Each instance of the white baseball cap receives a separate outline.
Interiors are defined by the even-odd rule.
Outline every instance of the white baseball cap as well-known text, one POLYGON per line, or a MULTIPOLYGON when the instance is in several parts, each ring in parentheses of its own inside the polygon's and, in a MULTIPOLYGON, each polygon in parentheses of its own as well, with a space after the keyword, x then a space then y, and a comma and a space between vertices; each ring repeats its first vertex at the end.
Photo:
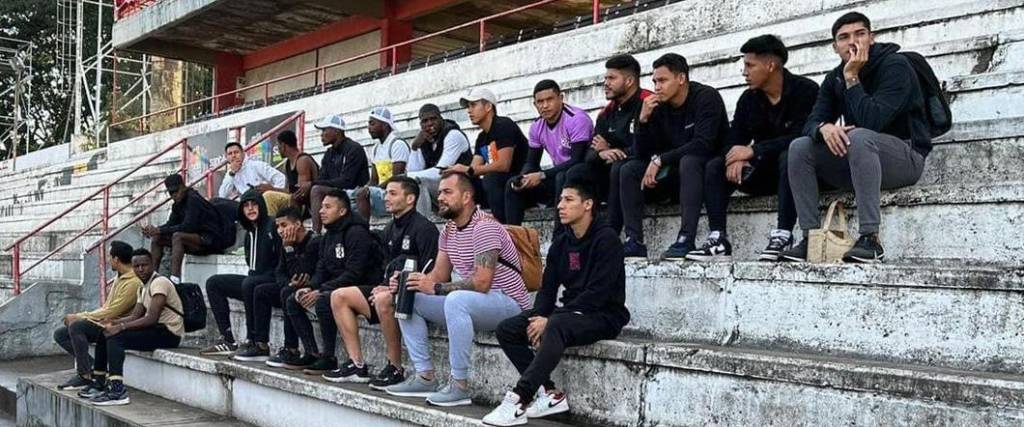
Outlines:
POLYGON ((388 124, 390 128, 394 129, 395 125, 394 124, 393 117, 389 109, 385 107, 381 106, 382 107, 376 107, 369 112, 369 118, 388 124))
POLYGON ((485 100, 496 105, 497 99, 493 92, 485 88, 474 88, 465 96, 460 99, 460 103, 463 108, 468 107, 469 103, 481 100, 485 100))
POLYGON ((346 130, 344 121, 340 115, 333 115, 326 117, 319 122, 314 125, 315 128, 321 130, 328 128, 334 128, 342 131, 346 130))

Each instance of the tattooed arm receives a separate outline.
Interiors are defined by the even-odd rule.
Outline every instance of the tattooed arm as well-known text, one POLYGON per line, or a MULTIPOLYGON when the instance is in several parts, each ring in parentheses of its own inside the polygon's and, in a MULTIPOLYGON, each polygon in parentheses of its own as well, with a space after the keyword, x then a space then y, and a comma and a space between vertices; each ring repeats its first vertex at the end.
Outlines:
POLYGON ((474 271, 471 278, 463 278, 457 281, 453 281, 439 284, 440 295, 445 295, 458 290, 474 290, 482 293, 486 293, 490 291, 495 269, 500 255, 499 250, 495 249, 477 254, 474 260, 474 271))

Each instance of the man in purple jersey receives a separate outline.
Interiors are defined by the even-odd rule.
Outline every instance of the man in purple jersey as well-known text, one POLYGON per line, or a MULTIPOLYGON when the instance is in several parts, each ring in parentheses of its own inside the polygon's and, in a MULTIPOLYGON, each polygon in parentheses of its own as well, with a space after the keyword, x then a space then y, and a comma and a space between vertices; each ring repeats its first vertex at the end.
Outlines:
MULTIPOLYGON (((552 80, 546 79, 537 83, 534 89, 534 104, 540 116, 531 126, 528 139, 529 149, 527 159, 520 174, 510 180, 505 189, 505 224, 518 225, 522 224, 525 208, 541 203, 551 206, 565 183, 570 178, 572 166, 582 163, 593 134, 593 122, 584 110, 564 103, 563 95, 557 83, 552 80), (542 170, 540 165, 543 152, 547 152, 553 163, 552 167, 542 170)), ((576 168, 573 172, 579 174, 583 170, 576 168)))
MULTIPOLYGON (((398 320, 403 339, 416 372, 404 382, 385 388, 386 393, 407 397, 425 397, 428 403, 439 406, 471 405, 468 383, 471 351, 475 332, 494 330, 503 319, 519 314, 532 306, 521 275, 521 261, 511 238, 503 226, 475 205, 473 183, 466 174, 449 173, 439 183, 438 214, 447 220, 439 239, 437 257, 430 273, 411 273, 406 282, 409 289, 416 291, 413 312, 408 318, 398 320), (430 341, 427 322, 445 325, 448 333, 451 377, 446 386, 439 390, 430 354, 430 341)), ((393 279, 391 285, 396 288, 398 282, 393 279)))

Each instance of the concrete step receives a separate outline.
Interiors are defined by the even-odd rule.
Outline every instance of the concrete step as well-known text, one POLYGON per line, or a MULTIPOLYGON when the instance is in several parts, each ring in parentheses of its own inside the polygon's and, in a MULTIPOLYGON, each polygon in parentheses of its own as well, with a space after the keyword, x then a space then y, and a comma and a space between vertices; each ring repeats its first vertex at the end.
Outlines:
MULTIPOLYGON (((94 406, 76 396, 76 391, 63 392, 55 388, 74 373, 70 370, 24 378, 19 382, 18 389, 18 424, 28 426, 64 427, 73 425, 77 427, 126 426, 151 427, 162 426, 199 427, 240 427, 252 425, 231 418, 215 414, 166 399, 135 389, 130 389, 129 393, 131 404, 123 406, 101 407, 94 406)), ((191 391, 202 393, 199 389, 191 391)))
POLYGON ((66 356, 45 356, 5 361, 0 361, 0 416, 5 415, 12 417, 16 417, 17 393, 18 379, 22 377, 55 372, 72 368, 74 363, 71 358, 66 356))
MULTIPOLYGON (((567 391, 572 409, 568 422, 607 425, 699 425, 693 420, 710 420, 719 425, 761 425, 781 423, 789 425, 1018 425, 1024 421, 1024 380, 1021 376, 985 374, 830 357, 811 357, 799 354, 695 345, 617 340, 569 350, 552 379, 567 391)), ((264 365, 196 356, 195 350, 159 350, 153 353, 134 353, 129 356, 126 377, 134 386, 174 400, 197 398, 182 395, 196 384, 211 392, 203 395, 203 402, 189 405, 222 407, 227 401, 234 416, 244 420, 251 404, 239 402, 242 395, 253 396, 276 389, 274 404, 285 405, 293 399, 314 397, 370 414, 384 414, 421 425, 470 424, 496 402, 515 381, 516 373, 492 338, 481 334, 474 348, 471 382, 476 410, 471 414, 424 407, 420 402, 395 399, 361 386, 339 387, 317 378, 270 368, 264 365), (229 378, 226 385, 219 378, 229 378)), ((364 332, 370 347, 380 338, 364 332)), ((435 349, 445 344, 443 337, 436 337, 435 349)))
MULTIPOLYGON (((795 352, 980 371, 1024 374, 1024 316, 1019 308, 1024 304, 1024 270, 992 267, 901 265, 824 265, 744 262, 696 264, 672 261, 657 263, 627 261, 626 303, 632 314, 626 335, 668 343, 691 343, 795 352)), ((202 284, 213 274, 245 274, 245 266, 222 255, 216 265, 188 263, 184 280, 202 284)), ((238 338, 244 336, 244 309, 240 302, 232 301, 238 338)), ((272 332, 280 335, 283 325, 276 311, 272 332)), ((215 322, 207 328, 215 334, 215 322)))
MULTIPOLYGON (((227 415, 262 427, 334 425, 345 419, 346 425, 402 426, 480 426, 479 419, 492 408, 484 405, 455 408, 438 408, 426 406, 422 399, 397 398, 371 390, 364 385, 337 385, 299 373, 269 370, 265 365, 245 364, 219 359, 200 357, 195 349, 175 349, 147 353, 131 352, 126 362, 126 382, 139 389, 212 412, 227 415), (287 414, 277 408, 290 408, 287 414)), ((576 425, 559 421, 535 420, 530 425, 553 427, 576 425)))

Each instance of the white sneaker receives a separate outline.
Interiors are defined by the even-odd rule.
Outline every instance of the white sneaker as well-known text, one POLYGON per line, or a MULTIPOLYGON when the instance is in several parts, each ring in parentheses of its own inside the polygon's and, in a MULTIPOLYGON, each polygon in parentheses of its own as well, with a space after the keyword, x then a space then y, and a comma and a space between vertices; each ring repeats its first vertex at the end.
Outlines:
POLYGON ((499 406, 483 417, 482 422, 487 425, 496 426, 508 426, 525 425, 528 421, 526 412, 519 403, 521 397, 512 391, 508 391, 499 406))
POLYGON ((567 397, 564 392, 545 392, 544 387, 541 386, 534 398, 534 400, 527 409, 526 414, 528 418, 540 418, 569 411, 569 407, 567 397))

